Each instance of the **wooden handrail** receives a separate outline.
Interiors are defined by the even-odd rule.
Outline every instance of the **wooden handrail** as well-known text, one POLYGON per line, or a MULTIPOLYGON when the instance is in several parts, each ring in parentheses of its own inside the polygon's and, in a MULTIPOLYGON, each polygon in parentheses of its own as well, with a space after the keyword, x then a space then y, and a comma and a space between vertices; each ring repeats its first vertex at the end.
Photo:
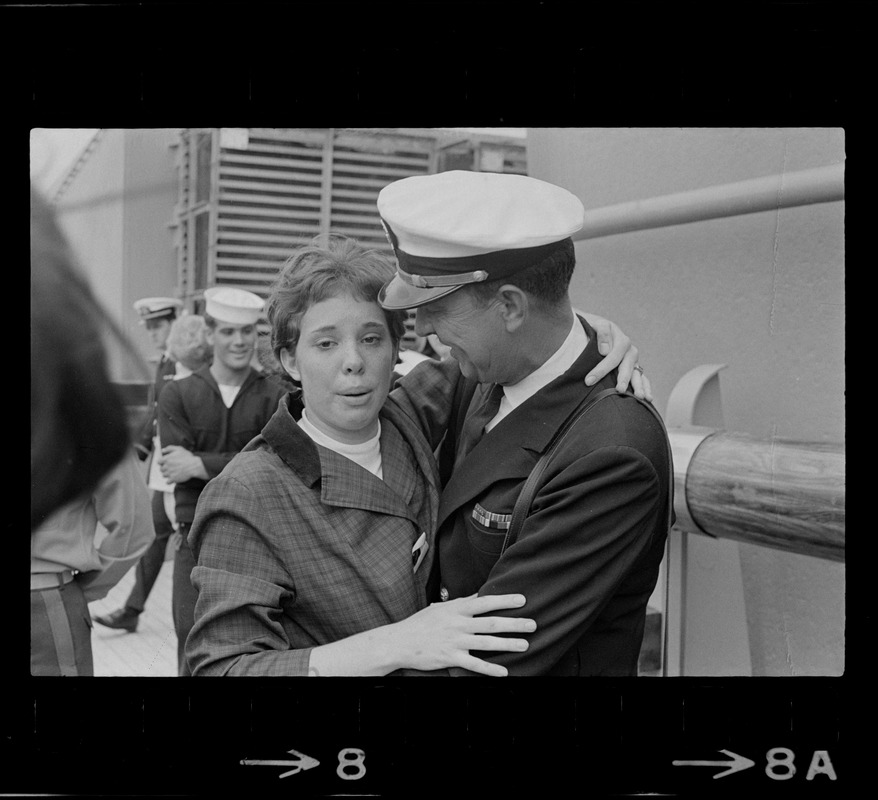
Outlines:
MULTIPOLYGON (((845 561, 845 450, 843 445, 777 440, 763 440, 743 434, 718 431, 704 437, 696 447, 685 470, 685 491, 677 492, 678 524, 681 529, 835 561, 845 561)), ((672 440, 688 435, 685 431, 670 428, 669 433, 672 440)))

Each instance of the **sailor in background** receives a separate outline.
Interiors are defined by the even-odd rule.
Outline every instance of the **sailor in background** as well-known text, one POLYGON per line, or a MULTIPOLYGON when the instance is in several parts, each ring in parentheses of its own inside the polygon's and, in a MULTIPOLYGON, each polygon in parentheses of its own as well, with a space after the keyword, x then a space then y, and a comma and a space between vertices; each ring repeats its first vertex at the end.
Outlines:
MULTIPOLYGON (((176 377, 176 363, 167 350, 167 342, 171 327, 184 305, 179 299, 168 297, 151 297, 138 300, 133 304, 148 335, 159 354, 149 403, 150 411, 148 418, 135 442, 135 447, 141 460, 150 460, 147 469, 147 482, 155 485, 159 476, 155 443, 157 402, 163 387, 176 377)), ((123 607, 106 615, 95 616, 95 621, 106 627, 134 632, 138 624, 138 620, 163 564, 169 539, 174 531, 173 524, 166 514, 163 491, 153 490, 151 498, 155 540, 137 564, 134 585, 123 607)))
POLYGON ((255 294, 232 287, 221 286, 206 289, 204 318, 208 329, 207 340, 212 348, 212 361, 188 376, 168 384, 163 391, 158 406, 158 427, 162 447, 160 459, 161 473, 167 481, 174 484, 176 523, 181 537, 174 558, 172 589, 172 610, 178 642, 178 675, 190 675, 184 652, 185 641, 192 626, 197 593, 189 578, 196 561, 187 540, 199 497, 209 481, 218 475, 239 451, 259 433, 271 417, 285 391, 266 374, 251 367, 257 340, 257 324, 263 312, 263 300, 255 294))

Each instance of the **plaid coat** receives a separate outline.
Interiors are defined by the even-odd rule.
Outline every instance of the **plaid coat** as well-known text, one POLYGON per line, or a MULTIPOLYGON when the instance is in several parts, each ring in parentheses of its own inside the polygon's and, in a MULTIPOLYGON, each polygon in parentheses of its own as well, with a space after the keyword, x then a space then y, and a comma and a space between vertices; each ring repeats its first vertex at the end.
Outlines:
POLYGON ((380 415, 383 480, 335 452, 314 443, 294 422, 288 394, 260 435, 244 448, 202 492, 188 540, 199 562, 190 576, 198 592, 194 626, 187 640, 186 653, 193 675, 224 675, 291 676, 307 674, 311 648, 411 616, 427 604, 425 587, 435 549, 432 541, 439 506, 438 475, 431 448, 412 419, 394 401, 387 401, 380 415), (428 536, 428 550, 417 572, 413 571, 411 548, 422 532, 428 536))

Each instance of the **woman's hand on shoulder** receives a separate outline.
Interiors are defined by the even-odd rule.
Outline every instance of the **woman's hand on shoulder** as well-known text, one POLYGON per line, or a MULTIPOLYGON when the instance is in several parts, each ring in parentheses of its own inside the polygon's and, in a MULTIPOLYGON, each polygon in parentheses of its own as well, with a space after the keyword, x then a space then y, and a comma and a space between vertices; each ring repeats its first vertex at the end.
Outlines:
POLYGON ((586 385, 591 386, 617 367, 617 380, 616 389, 622 393, 630 385, 636 397, 652 402, 653 398, 650 382, 638 363, 639 351, 628 336, 613 322, 593 314, 581 312, 596 332, 599 352, 604 357, 586 377, 586 385))

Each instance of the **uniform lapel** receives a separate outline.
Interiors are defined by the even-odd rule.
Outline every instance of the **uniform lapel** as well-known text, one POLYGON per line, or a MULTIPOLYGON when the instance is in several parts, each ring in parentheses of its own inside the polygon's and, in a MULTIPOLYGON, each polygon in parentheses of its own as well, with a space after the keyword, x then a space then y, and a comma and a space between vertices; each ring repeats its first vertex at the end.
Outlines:
POLYGON ((580 319, 589 338, 589 344, 571 368, 515 409, 480 440, 466 458, 455 470, 442 492, 439 511, 439 526, 460 507, 482 493, 500 478, 504 480, 525 479, 533 467, 539 454, 545 449, 555 432, 579 402, 587 395, 603 387, 599 384, 587 388, 583 379, 602 357, 598 354, 596 334, 585 321, 580 319))

